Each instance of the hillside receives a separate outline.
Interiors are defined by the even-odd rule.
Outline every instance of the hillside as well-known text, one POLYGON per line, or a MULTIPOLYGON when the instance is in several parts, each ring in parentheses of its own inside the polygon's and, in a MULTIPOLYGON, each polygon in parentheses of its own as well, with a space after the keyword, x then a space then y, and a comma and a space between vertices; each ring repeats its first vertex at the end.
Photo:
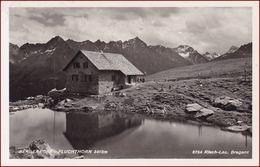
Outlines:
POLYGON ((215 59, 213 60, 215 61, 228 59, 241 58, 252 57, 252 42, 247 44, 246 44, 239 47, 239 48, 232 46, 227 53, 226 53, 215 59))
POLYGON ((221 61, 215 61, 202 64, 193 65, 182 67, 171 69, 147 76, 146 80, 158 80, 156 81, 163 80, 171 80, 185 78, 195 78, 199 76, 201 77, 228 76, 236 76, 244 73, 244 68, 245 66, 247 72, 252 74, 252 59, 250 58, 238 58, 236 59, 229 59, 221 61))
POLYGON ((63 39, 59 37, 54 37, 49 41, 45 44, 25 44, 21 46, 18 52, 18 60, 10 61, 10 100, 15 100, 34 95, 47 93, 47 92, 55 87, 60 88, 64 88, 65 79, 65 75, 61 71, 64 66, 65 66, 75 53, 63 39))

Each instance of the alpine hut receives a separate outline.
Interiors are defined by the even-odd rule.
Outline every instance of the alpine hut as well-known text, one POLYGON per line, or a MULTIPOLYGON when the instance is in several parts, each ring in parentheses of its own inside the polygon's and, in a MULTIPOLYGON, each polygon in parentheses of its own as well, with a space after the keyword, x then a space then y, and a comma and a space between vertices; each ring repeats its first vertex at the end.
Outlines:
POLYGON ((109 53, 88 51, 84 50, 80 50, 65 67, 62 71, 66 72, 67 77, 66 82, 66 87, 67 91, 72 93, 91 94, 102 94, 110 92, 116 89, 123 88, 127 87, 127 86, 135 84, 144 74, 131 63, 121 54, 109 53))

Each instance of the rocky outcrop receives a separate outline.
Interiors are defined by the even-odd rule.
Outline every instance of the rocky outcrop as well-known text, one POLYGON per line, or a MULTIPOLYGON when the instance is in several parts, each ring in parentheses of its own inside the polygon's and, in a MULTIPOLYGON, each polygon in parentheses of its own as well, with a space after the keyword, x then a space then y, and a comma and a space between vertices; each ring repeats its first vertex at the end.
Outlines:
POLYGON ((195 113, 201 110, 202 109, 204 108, 200 105, 196 103, 191 103, 193 104, 187 104, 186 109, 187 112, 190 113, 195 113))
POLYGON ((231 110, 236 110, 240 107, 242 106, 242 102, 240 100, 226 96, 220 96, 222 97, 218 97, 212 101, 212 105, 216 107, 221 108, 221 109, 230 111, 231 110))
POLYGON ((193 117, 198 118, 204 118, 214 114, 214 111, 213 111, 209 109, 205 108, 197 103, 193 103, 191 104, 187 104, 186 108, 186 112, 187 112, 191 114, 195 114, 195 116, 193 117))
POLYGON ((60 154, 59 152, 51 148, 45 141, 41 140, 36 140, 32 142, 31 142, 29 146, 25 148, 20 148, 16 149, 14 146, 10 147, 10 158, 13 159, 50 159, 59 158, 63 158, 65 155, 60 154))
POLYGON ((200 118, 209 116, 214 114, 214 111, 211 110, 206 108, 203 108, 197 112, 195 116, 195 118, 200 118))
POLYGON ((58 90, 56 88, 52 89, 52 90, 48 92, 48 96, 55 100, 60 100, 65 98, 67 94, 67 92, 66 88, 59 90, 58 90))

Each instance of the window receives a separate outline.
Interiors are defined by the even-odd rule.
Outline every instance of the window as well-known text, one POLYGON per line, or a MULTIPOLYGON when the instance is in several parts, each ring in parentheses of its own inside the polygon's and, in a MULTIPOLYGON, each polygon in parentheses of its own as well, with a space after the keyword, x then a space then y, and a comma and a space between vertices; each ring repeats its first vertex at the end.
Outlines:
POLYGON ((115 81, 116 76, 114 75, 112 75, 112 81, 115 81))
POLYGON ((77 62, 73 63, 74 70, 76 68, 80 68, 80 63, 77 62))
POLYGON ((92 75, 84 75, 84 81, 87 82, 92 82, 92 75))
POLYGON ((72 81, 78 81, 78 75, 72 75, 72 81))
POLYGON ((88 68, 88 62, 84 62, 83 64, 83 68, 88 68))

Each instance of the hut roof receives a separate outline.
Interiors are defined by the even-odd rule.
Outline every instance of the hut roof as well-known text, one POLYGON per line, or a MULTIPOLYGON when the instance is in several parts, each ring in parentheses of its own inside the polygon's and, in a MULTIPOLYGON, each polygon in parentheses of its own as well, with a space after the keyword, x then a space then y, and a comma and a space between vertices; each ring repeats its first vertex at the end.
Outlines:
MULTIPOLYGON (((96 66, 98 70, 118 70, 122 72, 123 74, 128 75, 145 75, 131 63, 126 59, 123 55, 114 53, 93 52, 93 51, 80 50, 79 52, 80 52, 85 56, 96 66)), ((70 65, 74 58, 73 58, 64 69, 65 70, 70 65)), ((77 53, 75 56, 75 58, 77 54, 78 55, 77 53)))

